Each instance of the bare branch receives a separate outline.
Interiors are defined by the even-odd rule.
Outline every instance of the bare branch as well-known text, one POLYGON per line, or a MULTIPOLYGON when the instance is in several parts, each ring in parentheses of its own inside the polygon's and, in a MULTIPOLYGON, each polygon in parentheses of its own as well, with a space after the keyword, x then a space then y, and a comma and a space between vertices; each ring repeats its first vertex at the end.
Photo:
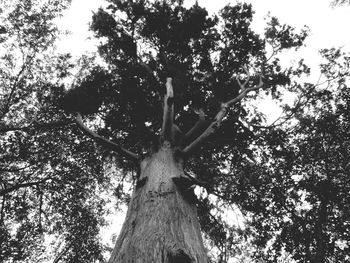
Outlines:
POLYGON ((216 116, 214 120, 204 132, 194 140, 191 144, 186 147, 183 151, 185 155, 188 155, 193 152, 196 148, 200 146, 204 140, 205 140, 218 129, 221 125, 222 120, 227 113, 228 107, 227 103, 226 105, 224 102, 221 106, 221 109, 216 116))
POLYGON ((206 117, 204 112, 202 108, 195 112, 198 114, 198 120, 195 124, 185 135, 183 140, 184 144, 185 145, 186 145, 190 142, 197 136, 199 135, 199 133, 203 132, 204 128, 206 128, 209 124, 205 117, 206 117))
POLYGON ((229 107, 233 106, 235 103, 241 100, 246 96, 248 92, 255 90, 259 90, 258 89, 263 87, 264 83, 263 83, 261 75, 259 77, 259 84, 256 86, 248 88, 246 86, 248 82, 246 80, 243 85, 238 81, 239 86, 240 84, 241 90, 241 91, 238 96, 231 100, 225 103, 229 106, 227 107, 229 107))
POLYGON ((168 77, 167 79, 166 86, 166 93, 164 97, 164 107, 162 131, 162 139, 165 141, 171 141, 172 137, 172 131, 174 116, 174 95, 172 83, 172 78, 168 77))
POLYGON ((208 137, 216 132, 220 127, 224 117, 225 117, 230 107, 231 107, 236 103, 241 100, 246 96, 248 92, 255 90, 257 90, 262 87, 263 87, 264 84, 262 80, 262 77, 260 75, 259 83, 258 85, 253 87, 247 88, 246 86, 249 80, 249 74, 248 76, 248 80, 246 80, 243 84, 239 82, 239 84, 242 90, 238 95, 238 96, 231 100, 225 103, 222 103, 221 108, 221 109, 217 114, 213 121, 206 130, 189 145, 183 150, 184 154, 188 156, 203 143, 208 137))
POLYGON ((132 152, 109 140, 102 137, 88 128, 83 122, 82 117, 80 113, 77 113, 76 118, 76 123, 78 126, 83 132, 85 134, 96 141, 97 142, 104 146, 108 147, 112 150, 113 150, 122 155, 128 159, 135 161, 141 160, 140 159, 140 157, 136 154, 132 152))

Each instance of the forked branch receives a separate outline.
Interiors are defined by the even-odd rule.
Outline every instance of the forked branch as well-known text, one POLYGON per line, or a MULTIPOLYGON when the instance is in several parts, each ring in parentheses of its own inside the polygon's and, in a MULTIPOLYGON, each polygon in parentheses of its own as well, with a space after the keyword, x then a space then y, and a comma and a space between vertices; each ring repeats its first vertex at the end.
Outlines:
POLYGON ((208 137, 216 132, 220 127, 223 119, 226 115, 230 107, 231 107, 236 103, 241 100, 246 96, 248 92, 255 90, 257 90, 262 87, 263 87, 264 84, 260 75, 259 80, 259 85, 248 88, 247 85, 249 81, 250 77, 249 72, 247 72, 248 77, 246 81, 242 84, 241 82, 237 80, 238 83, 241 89, 240 93, 234 98, 233 99, 221 104, 221 109, 217 114, 214 120, 204 132, 194 140, 191 144, 186 147, 183 151, 185 155, 189 155, 203 143, 208 137))
POLYGON ((172 131, 174 116, 174 95, 172 83, 172 78, 168 77, 167 79, 166 86, 166 93, 164 97, 163 121, 162 128, 162 140, 165 141, 171 141, 172 137, 172 131))
POLYGON ((234 104, 244 98, 247 94, 249 92, 254 90, 258 90, 258 89, 263 87, 264 83, 263 82, 261 74, 259 77, 259 84, 256 86, 255 86, 248 88, 246 86, 249 80, 250 76, 248 74, 248 79, 242 84, 237 78, 237 81, 241 89, 241 90, 238 96, 231 100, 225 103, 230 107, 234 105, 234 104))
POLYGON ((116 152, 131 160, 136 161, 140 160, 140 157, 136 154, 130 151, 111 141, 105 138, 104 138, 88 128, 83 122, 82 117, 80 113, 77 113, 76 118, 76 123, 78 126, 83 132, 85 134, 100 144, 107 147, 116 152))

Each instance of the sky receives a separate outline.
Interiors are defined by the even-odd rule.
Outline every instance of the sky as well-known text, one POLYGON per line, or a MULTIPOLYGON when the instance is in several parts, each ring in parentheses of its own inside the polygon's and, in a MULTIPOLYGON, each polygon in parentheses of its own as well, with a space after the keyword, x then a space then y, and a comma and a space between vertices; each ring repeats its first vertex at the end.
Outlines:
MULTIPOLYGON (((350 34, 348 30, 350 23, 350 6, 332 7, 330 0, 245 0, 245 2, 251 3, 255 12, 252 28, 258 33, 263 33, 266 22, 264 19, 269 13, 279 19, 282 24, 285 23, 302 30, 305 25, 309 27, 311 32, 305 43, 307 45, 294 53, 290 53, 284 57, 284 63, 293 63, 304 57, 306 64, 310 66, 312 71, 315 72, 311 77, 310 81, 316 82, 318 75, 318 65, 320 62, 319 50, 324 48, 339 47, 343 47, 344 51, 350 52, 350 34)), ((92 34, 88 30, 90 21, 93 13, 101 6, 106 6, 105 2, 101 0, 72 0, 71 8, 65 12, 63 17, 58 21, 58 25, 61 30, 70 31, 70 34, 61 37, 58 47, 58 52, 68 52, 77 57, 87 52, 95 52, 97 41, 92 39, 92 34)), ((198 0, 199 4, 206 7, 210 14, 218 11, 228 3, 236 4, 236 1, 230 0, 198 0)), ((106 239, 109 239, 108 235, 120 230, 122 219, 113 219, 109 220, 113 226, 105 229, 103 234, 106 239)), ((281 114, 274 108, 265 108, 268 115, 273 119, 281 114)), ((188 5, 195 3, 195 0, 185 0, 188 5)), ((118 217, 123 216, 119 213, 118 217)))

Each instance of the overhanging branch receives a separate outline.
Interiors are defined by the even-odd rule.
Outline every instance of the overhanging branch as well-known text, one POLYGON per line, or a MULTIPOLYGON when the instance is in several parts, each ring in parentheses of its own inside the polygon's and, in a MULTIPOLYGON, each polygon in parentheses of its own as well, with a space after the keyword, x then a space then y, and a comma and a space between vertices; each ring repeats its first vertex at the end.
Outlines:
POLYGON ((109 140, 104 138, 88 128, 83 122, 82 117, 80 113, 77 113, 76 118, 76 123, 78 126, 83 132, 85 134, 100 144, 107 147, 116 152, 131 160, 136 161, 140 160, 140 157, 136 154, 132 152, 109 140))

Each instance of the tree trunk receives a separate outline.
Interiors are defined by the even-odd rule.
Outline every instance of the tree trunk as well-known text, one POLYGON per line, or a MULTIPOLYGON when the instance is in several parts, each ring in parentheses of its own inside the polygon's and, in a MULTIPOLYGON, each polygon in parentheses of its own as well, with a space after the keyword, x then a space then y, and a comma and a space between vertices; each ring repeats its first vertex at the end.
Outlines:
POLYGON ((197 216, 196 206, 185 197, 183 190, 174 184, 173 178, 178 178, 183 175, 183 168, 182 161, 175 156, 174 150, 168 142, 164 142, 160 150, 141 162, 141 174, 138 183, 131 199, 125 221, 111 256, 109 263, 207 263, 208 259, 203 243, 201 235, 200 226, 197 216))
POLYGON ((313 263, 324 263, 326 260, 326 242, 324 234, 324 230, 327 219, 327 208, 328 202, 327 200, 321 199, 320 205, 318 213, 318 220, 316 226, 316 253, 312 262, 313 263))

